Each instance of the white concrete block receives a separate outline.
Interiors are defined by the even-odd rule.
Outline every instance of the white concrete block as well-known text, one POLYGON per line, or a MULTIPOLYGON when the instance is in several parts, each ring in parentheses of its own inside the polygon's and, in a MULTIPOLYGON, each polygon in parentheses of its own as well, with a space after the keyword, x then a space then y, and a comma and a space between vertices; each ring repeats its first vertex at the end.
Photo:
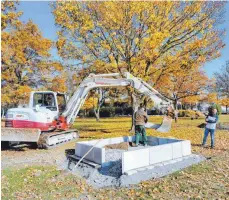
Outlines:
POLYGON ((173 160, 174 159, 182 157, 182 143, 180 142, 174 142, 176 143, 171 143, 172 147, 173 160))
POLYGON ((186 140, 181 142, 182 144, 182 155, 185 156, 191 155, 191 142, 189 140, 186 140))
MULTIPOLYGON (((85 156, 85 160, 86 159, 90 161, 94 162, 98 164, 103 164, 101 163, 105 162, 105 149, 103 148, 95 147, 85 156)), ((83 157, 92 147, 92 146, 85 144, 77 144, 75 150, 75 155, 81 157, 83 157)))
MULTIPOLYGON (((85 144, 81 144, 80 149, 80 157, 82 157, 93 147, 85 144)), ((85 158, 86 159, 92 161, 93 161, 94 155, 94 154, 93 150, 89 152, 85 158)))
POLYGON ((170 144, 165 144, 167 145, 156 146, 149 148, 150 156, 150 164, 153 164, 169 160, 173 159, 172 158, 172 145, 170 144))
POLYGON ((93 150, 94 154, 93 161, 98 164, 103 164, 105 161, 105 148, 101 148, 95 147, 93 150))
POLYGON ((76 143, 75 151, 75 155, 79 156, 80 158, 80 151, 81 147, 80 149, 81 145, 80 143, 76 143))
POLYGON ((132 151, 123 152, 122 155, 122 173, 123 173, 130 170, 135 169, 142 167, 148 166, 149 164, 149 148, 145 149, 143 149, 132 151))

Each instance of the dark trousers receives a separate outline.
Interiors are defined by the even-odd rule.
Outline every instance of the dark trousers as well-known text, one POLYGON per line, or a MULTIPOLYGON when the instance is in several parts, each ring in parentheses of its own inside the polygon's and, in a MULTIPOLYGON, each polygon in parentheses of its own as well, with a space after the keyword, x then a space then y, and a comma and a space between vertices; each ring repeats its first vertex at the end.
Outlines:
POLYGON ((145 126, 141 125, 136 125, 135 128, 136 144, 137 146, 139 143, 140 137, 142 136, 143 145, 144 144, 146 144, 147 140, 145 128, 145 126))

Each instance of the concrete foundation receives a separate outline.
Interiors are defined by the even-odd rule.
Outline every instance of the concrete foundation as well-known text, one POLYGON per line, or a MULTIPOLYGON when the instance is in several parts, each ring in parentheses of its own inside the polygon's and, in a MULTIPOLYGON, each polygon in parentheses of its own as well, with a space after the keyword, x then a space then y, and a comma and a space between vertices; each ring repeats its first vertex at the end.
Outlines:
MULTIPOLYGON (((126 151, 122 153, 122 174, 128 174, 128 172, 132 170, 136 170, 145 167, 149 167, 153 165, 167 161, 174 161, 180 158, 191 155, 191 144, 189 140, 180 140, 169 138, 164 138, 148 136, 148 146, 146 147, 130 148, 126 151)), ((111 164, 105 161, 105 150, 104 146, 111 144, 117 144, 123 142, 135 142, 135 136, 126 136, 122 137, 112 138, 101 140, 85 158, 86 159, 95 163, 99 164, 103 167, 109 166, 111 164)), ((83 157, 89 149, 91 149, 99 140, 94 140, 90 141, 76 142, 75 154, 79 157, 83 157)))

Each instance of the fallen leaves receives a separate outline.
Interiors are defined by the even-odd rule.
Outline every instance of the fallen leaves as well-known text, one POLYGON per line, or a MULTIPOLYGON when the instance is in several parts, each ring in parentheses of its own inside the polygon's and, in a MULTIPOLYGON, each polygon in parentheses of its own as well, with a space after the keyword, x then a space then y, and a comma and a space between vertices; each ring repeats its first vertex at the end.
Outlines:
MULTIPOLYGON (((148 181, 144 181, 134 187, 126 188, 117 188, 95 189, 86 184, 85 180, 78 177, 67 174, 64 171, 58 170, 53 166, 45 166, 41 167, 31 166, 17 170, 13 169, 9 169, 3 170, 2 179, 2 199, 70 199, 89 196, 92 199, 179 199, 226 199, 229 195, 229 149, 228 145, 229 141, 229 132, 216 130, 216 148, 213 150, 209 148, 203 148, 198 145, 202 142, 203 129, 197 128, 197 125, 201 123, 201 119, 195 120, 187 119, 179 119, 178 124, 174 124, 170 133, 163 134, 152 130, 147 130, 148 135, 153 135, 163 137, 169 137, 192 140, 192 152, 204 155, 211 158, 197 165, 194 165, 184 170, 159 179, 152 179, 148 181)), ((93 119, 78 119, 75 126, 79 127, 81 135, 92 138, 111 137, 125 135, 129 135, 130 118, 111 118, 109 119, 102 119, 98 123, 93 119), (111 132, 105 134, 100 130, 107 130, 111 132), (87 131, 92 128, 95 131, 87 131)), ((151 121, 158 123, 162 119, 159 117, 151 117, 151 121)), ((11 158, 17 155, 23 156, 22 152, 14 152, 11 158)), ((69 143, 59 149, 69 148, 69 143)), ((38 152, 47 152, 49 151, 38 150, 38 152)), ((225 116, 228 117, 221 120, 228 120, 229 116, 225 116)), ((35 150, 29 152, 35 154, 35 150)), ((70 145, 74 146, 74 142, 70 145)), ((87 141, 87 138, 82 139, 87 141)))

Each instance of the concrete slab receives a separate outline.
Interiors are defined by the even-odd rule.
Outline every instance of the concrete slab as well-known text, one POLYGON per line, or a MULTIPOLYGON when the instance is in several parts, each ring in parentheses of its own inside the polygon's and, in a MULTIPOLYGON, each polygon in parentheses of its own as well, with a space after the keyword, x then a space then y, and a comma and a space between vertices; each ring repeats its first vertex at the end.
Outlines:
POLYGON ((172 158, 174 159, 182 157, 182 143, 180 142, 173 142, 175 143, 171 143, 172 147, 172 156, 173 154, 172 158))
POLYGON ((191 155, 191 142, 189 140, 186 140, 181 142, 182 144, 182 155, 185 156, 191 155))
POLYGON ((123 152, 122 155, 122 173, 123 173, 130 170, 135 169, 142 167, 148 166, 149 164, 149 148, 145 148, 147 149, 143 149, 132 151, 123 152))
POLYGON ((165 144, 167 145, 156 146, 149 148, 150 164, 150 165, 161 162, 169 160, 173 159, 172 158, 172 145, 170 144, 165 144))
POLYGON ((105 162, 105 148, 101 148, 95 147, 93 150, 94 154, 94 158, 93 159, 95 163, 102 164, 105 162))
MULTIPOLYGON (((89 153, 85 158, 86 159, 90 161, 94 162, 98 164, 103 164, 101 163, 105 162, 105 150, 104 148, 94 147, 92 151, 90 152, 89 153)), ((75 155, 79 157, 83 157, 92 147, 92 146, 85 144, 79 144, 79 142, 76 146, 75 151, 75 155)))
MULTIPOLYGON (((92 146, 84 144, 81 144, 80 147, 80 155, 78 156, 83 157, 92 147, 92 146)), ((84 158, 91 161, 94 161, 94 151, 90 151, 92 152, 88 152, 90 153, 84 158)))

